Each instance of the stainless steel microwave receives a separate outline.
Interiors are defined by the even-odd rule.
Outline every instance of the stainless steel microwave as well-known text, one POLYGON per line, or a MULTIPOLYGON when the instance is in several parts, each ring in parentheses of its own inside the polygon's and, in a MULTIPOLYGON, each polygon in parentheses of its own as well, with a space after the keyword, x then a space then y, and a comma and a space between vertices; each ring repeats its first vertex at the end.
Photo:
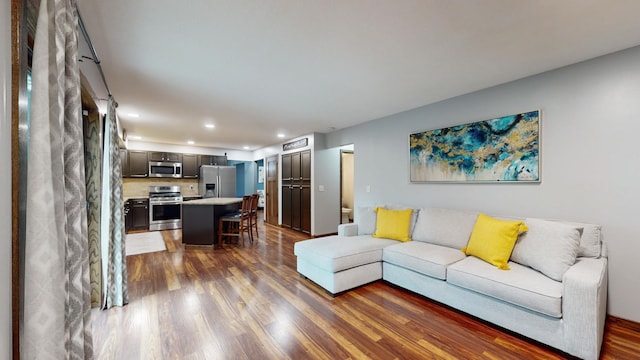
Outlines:
POLYGON ((182 163, 178 162, 153 162, 149 161, 149 177, 157 177, 178 178, 182 178, 182 163))

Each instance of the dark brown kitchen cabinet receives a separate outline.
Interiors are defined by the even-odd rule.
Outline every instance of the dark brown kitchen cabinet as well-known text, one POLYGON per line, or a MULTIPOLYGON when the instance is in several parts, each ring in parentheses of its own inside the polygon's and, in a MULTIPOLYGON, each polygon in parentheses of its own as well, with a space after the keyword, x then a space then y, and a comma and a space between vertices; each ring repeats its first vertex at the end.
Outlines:
POLYGON ((202 165, 210 165, 227 166, 227 156, 225 155, 221 156, 213 155, 199 155, 199 164, 202 165))
POLYGON ((128 162, 128 177, 148 177, 148 170, 149 172, 148 163, 148 156, 146 151, 132 150, 127 150, 128 162))
POLYGON ((125 178, 130 176, 129 165, 129 160, 128 153, 126 149, 120 149, 121 167, 122 177, 125 178))
POLYGON ((183 156, 183 155, 179 153, 161 152, 149 152, 149 161, 156 161, 163 162, 161 161, 172 162, 182 162, 183 156))
POLYGON ((311 233, 311 154, 310 150, 303 151, 282 155, 282 225, 300 231, 307 233, 311 233))
POLYGON ((137 198, 135 199, 130 199, 125 202, 125 231, 128 232, 134 230, 149 230, 149 200, 146 198, 137 198))
POLYGON ((198 155, 190 154, 183 154, 182 166, 183 178, 198 178, 199 172, 198 155))

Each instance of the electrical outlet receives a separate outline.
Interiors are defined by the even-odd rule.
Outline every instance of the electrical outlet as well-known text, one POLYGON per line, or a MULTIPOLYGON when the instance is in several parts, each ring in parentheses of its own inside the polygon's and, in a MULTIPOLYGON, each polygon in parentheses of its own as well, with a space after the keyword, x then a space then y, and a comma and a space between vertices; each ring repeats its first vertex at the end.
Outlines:
POLYGON ((366 185, 366 191, 367 193, 371 192, 371 186, 370 185, 366 185))

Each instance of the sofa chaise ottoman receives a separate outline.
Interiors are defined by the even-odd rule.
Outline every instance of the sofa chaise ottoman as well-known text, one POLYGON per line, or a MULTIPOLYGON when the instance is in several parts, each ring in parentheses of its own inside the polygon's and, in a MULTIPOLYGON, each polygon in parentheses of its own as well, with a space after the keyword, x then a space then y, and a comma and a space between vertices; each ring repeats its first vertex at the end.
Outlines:
POLYGON ((581 358, 597 360, 601 348, 606 314, 607 288, 607 256, 600 225, 529 218, 525 219, 489 218, 498 223, 519 223, 528 231, 516 235, 505 262, 499 266, 477 254, 468 255, 467 249, 477 235, 480 221, 488 216, 475 211, 431 208, 413 209, 411 222, 403 223, 412 241, 403 242, 373 237, 380 220, 372 208, 359 208, 356 223, 340 225, 337 236, 302 241, 294 244, 298 272, 334 294, 380 279, 419 294, 581 358))
POLYGON ((297 257, 297 271, 302 275, 314 281, 333 295, 376 280, 382 279, 382 249, 387 246, 392 245, 397 242, 393 240, 373 238, 367 235, 363 236, 344 237, 338 235, 297 242, 294 246, 294 253, 297 257))

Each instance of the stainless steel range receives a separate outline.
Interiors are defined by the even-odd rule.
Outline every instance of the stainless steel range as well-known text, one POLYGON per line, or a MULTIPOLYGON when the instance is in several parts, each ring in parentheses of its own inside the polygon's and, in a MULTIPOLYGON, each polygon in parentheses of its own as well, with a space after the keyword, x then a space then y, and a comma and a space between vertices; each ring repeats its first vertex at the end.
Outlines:
POLYGON ((182 205, 183 199, 180 186, 151 186, 149 189, 149 231, 181 228, 182 224, 181 218, 182 214, 182 205))

